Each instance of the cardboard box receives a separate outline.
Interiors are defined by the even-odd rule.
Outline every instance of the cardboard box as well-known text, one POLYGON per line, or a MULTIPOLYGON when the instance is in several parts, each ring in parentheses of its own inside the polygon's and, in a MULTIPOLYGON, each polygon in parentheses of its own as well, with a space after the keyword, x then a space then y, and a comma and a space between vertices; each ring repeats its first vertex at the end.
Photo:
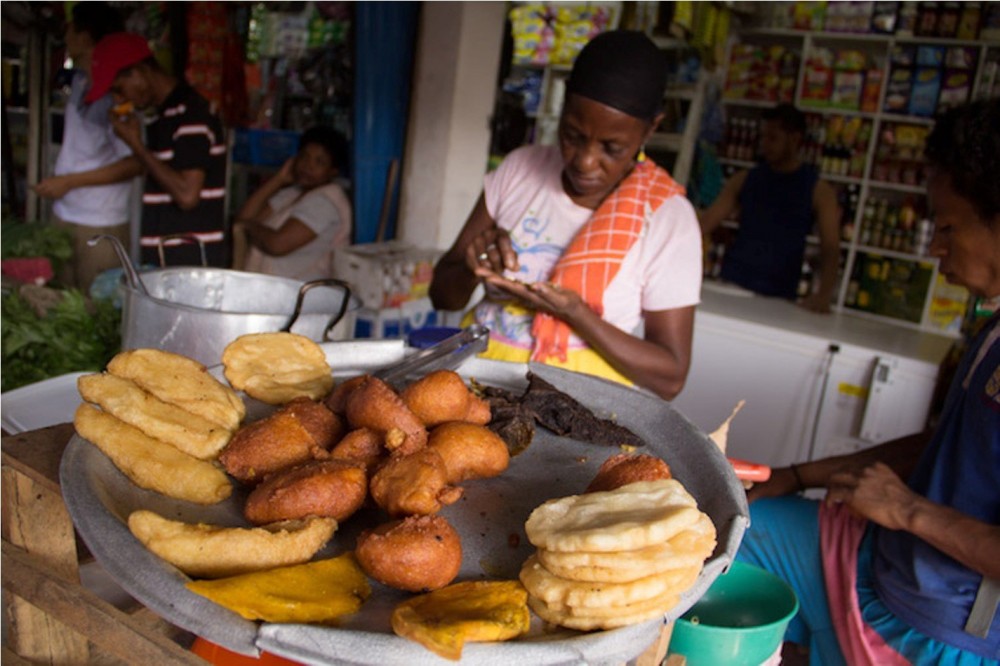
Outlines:
POLYGON ((404 303, 426 297, 432 276, 434 264, 442 254, 441 250, 417 248, 404 242, 394 240, 385 242, 354 245, 336 252, 334 256, 334 272, 338 278, 348 281, 364 307, 374 310, 397 307, 404 303))
POLYGON ((413 331, 428 326, 436 326, 439 322, 439 313, 434 310, 429 298, 423 298, 402 303, 397 307, 380 309, 362 308, 354 312, 354 337, 368 339, 388 339, 403 338, 413 331))

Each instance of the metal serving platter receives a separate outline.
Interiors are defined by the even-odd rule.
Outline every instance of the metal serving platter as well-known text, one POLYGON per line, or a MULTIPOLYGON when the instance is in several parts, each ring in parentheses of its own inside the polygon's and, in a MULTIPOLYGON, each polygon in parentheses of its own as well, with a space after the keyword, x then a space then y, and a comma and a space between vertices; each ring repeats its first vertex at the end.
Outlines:
MULTIPOLYGON (((389 619, 394 605, 411 595, 372 582, 372 594, 358 613, 342 619, 337 627, 251 622, 184 588, 189 578, 151 553, 130 534, 125 520, 132 511, 145 507, 173 519, 246 527, 241 511, 245 493, 238 489, 229 500, 206 508, 135 487, 95 446, 75 435, 65 450, 60 472, 62 491, 75 526, 100 564, 129 594, 173 624, 236 652, 255 656, 260 649, 307 664, 423 665, 452 664, 416 643, 393 634, 389 619)), ((619 664, 637 656, 655 640, 663 623, 681 616, 732 561, 749 520, 744 490, 724 457, 703 433, 662 399, 614 383, 545 366, 514 364, 471 358, 459 366, 458 373, 483 383, 521 391, 529 369, 604 417, 612 416, 647 440, 649 452, 663 457, 717 527, 719 544, 695 584, 664 618, 615 630, 585 633, 547 627, 535 616, 529 634, 503 643, 467 643, 460 663, 481 665, 540 664, 619 664)), ((619 450, 559 437, 539 427, 530 448, 512 459, 509 469, 498 478, 465 482, 463 499, 441 511, 462 536, 463 564, 457 580, 516 579, 522 563, 534 551, 522 528, 531 510, 548 499, 581 493, 603 461, 619 450)), ((374 371, 404 359, 405 350, 399 341, 323 343, 336 378, 374 371)), ((346 521, 317 559, 353 550, 358 533, 387 519, 376 510, 367 507, 346 521)), ((270 408, 247 398, 248 420, 265 415, 270 408)))

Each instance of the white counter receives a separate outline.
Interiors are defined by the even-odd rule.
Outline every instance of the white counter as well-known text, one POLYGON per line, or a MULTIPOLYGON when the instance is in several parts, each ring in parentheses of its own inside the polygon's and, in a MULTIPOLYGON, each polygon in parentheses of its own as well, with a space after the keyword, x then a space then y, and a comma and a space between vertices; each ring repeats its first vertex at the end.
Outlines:
POLYGON ((702 298, 696 317, 722 317, 751 326, 777 328, 786 333, 797 333, 825 338, 831 342, 861 347, 884 353, 938 365, 956 340, 946 336, 930 333, 843 313, 818 314, 784 299, 760 296, 732 285, 705 281, 703 285, 702 298))
POLYGON ((730 428, 729 455, 773 465, 778 465, 856 450, 921 430, 928 414, 940 363, 954 341, 950 338, 840 313, 822 314, 810 312, 786 300, 758 296, 732 286, 706 282, 696 315, 691 369, 684 389, 673 404, 702 430, 710 433, 727 417, 739 399, 747 403, 730 428))

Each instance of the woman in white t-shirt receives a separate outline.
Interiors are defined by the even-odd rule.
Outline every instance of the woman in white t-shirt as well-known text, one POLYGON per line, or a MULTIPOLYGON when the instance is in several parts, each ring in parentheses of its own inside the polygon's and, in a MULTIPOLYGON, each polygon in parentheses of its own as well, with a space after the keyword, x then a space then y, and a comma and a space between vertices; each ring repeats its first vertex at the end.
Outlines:
POLYGON ((469 315, 491 329, 487 357, 520 362, 537 361, 644 387, 666 399, 674 398, 684 385, 690 361, 694 311, 699 299, 701 280, 701 237, 695 213, 680 185, 643 155, 642 146, 663 119, 661 107, 667 68, 661 51, 641 32, 615 31, 596 36, 580 53, 567 83, 565 103, 560 120, 558 146, 525 146, 510 153, 498 169, 486 176, 484 190, 453 246, 436 265, 430 295, 437 309, 463 309, 480 280, 486 285, 486 296, 469 315))
POLYGON ((333 255, 336 249, 349 245, 352 231, 352 212, 351 205, 343 189, 333 181, 346 157, 344 140, 330 127, 314 127, 303 133, 296 156, 288 160, 277 173, 248 198, 236 219, 236 224, 244 229, 250 246, 242 266, 244 270, 292 278, 305 281, 333 277, 333 255))

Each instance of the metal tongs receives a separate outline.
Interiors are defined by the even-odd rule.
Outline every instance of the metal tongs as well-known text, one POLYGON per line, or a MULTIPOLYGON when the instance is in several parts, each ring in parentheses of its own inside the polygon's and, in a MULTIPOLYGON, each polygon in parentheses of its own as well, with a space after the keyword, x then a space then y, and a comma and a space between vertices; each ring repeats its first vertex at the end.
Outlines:
POLYGON ((419 370, 425 372, 443 369, 457 369, 468 357, 486 350, 490 331, 484 326, 474 324, 432 346, 412 354, 399 363, 374 372, 374 376, 393 386, 400 384, 419 370))

